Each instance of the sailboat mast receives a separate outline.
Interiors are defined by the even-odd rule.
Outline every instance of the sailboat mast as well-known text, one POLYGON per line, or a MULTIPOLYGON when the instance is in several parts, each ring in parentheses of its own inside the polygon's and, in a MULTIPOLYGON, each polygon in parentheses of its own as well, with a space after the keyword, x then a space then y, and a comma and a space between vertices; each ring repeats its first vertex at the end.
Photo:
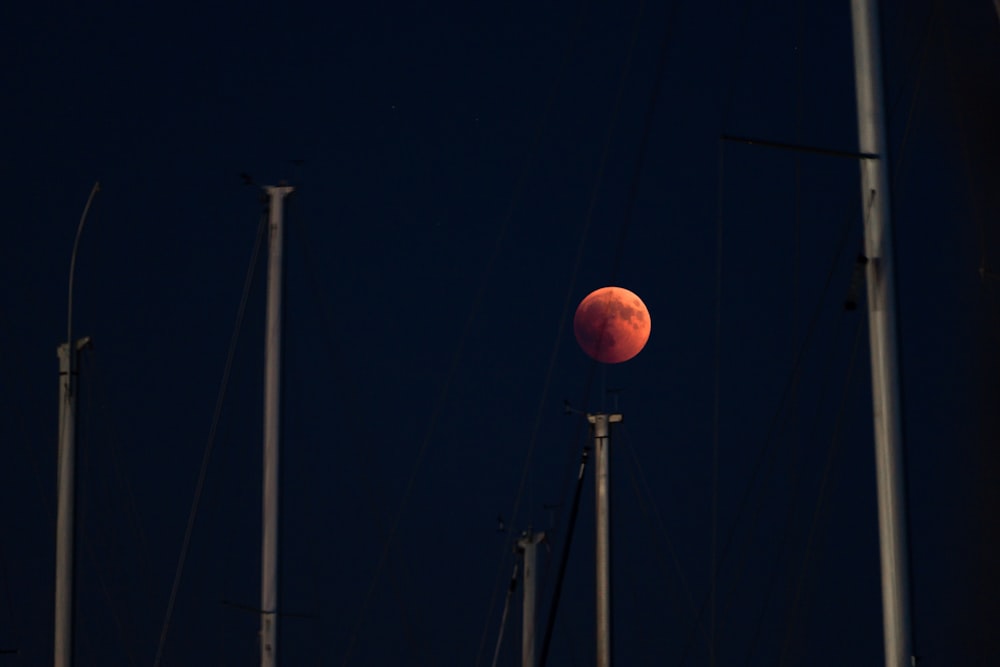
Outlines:
POLYGON ((54 667, 70 667, 72 663, 74 590, 75 496, 75 443, 77 376, 80 352, 90 344, 89 336, 73 341, 73 293, 76 259, 80 241, 91 205, 100 188, 100 182, 95 182, 88 197, 79 221, 70 258, 67 309, 67 340, 56 349, 60 361, 59 382, 59 434, 58 438, 56 548, 53 661, 54 667))
POLYGON ((264 188, 269 197, 269 250, 265 354, 263 478, 261 613, 261 667, 276 667, 276 654, 278 587, 278 528, 280 385, 283 235, 283 199, 294 190, 288 186, 269 186, 264 188))
POLYGON ((80 350, 89 343, 90 338, 82 338, 77 343, 69 342, 61 344, 57 349, 60 364, 58 478, 56 553, 54 640, 54 667, 68 667, 72 666, 74 578, 75 471, 75 436, 78 357, 80 350))
POLYGON ((530 530, 517 541, 517 546, 522 555, 523 563, 523 571, 522 632, 522 667, 535 667, 535 639, 536 619, 535 621, 537 582, 536 568, 537 558, 537 544, 545 538, 545 533, 536 533, 530 530))
POLYGON ((593 426, 595 458, 596 536, 596 667, 611 667, 611 594, 610 571, 610 498, 609 461, 610 423, 621 422, 622 414, 599 414, 588 415, 588 420, 593 426))
POLYGON ((881 565, 885 661, 886 667, 908 667, 911 657, 908 563, 904 494, 903 447, 900 410, 896 340, 895 295, 890 200, 878 18, 876 0, 851 0, 860 152, 875 155, 860 161, 862 205, 864 223, 871 364, 881 565))

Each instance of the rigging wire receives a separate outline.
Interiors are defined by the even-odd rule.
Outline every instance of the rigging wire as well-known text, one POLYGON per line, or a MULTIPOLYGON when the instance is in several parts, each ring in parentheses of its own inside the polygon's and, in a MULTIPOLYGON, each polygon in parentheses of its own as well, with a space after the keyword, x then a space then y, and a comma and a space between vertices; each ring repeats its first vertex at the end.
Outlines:
MULTIPOLYGON (((786 512, 784 525, 768 577, 754 633, 746 654, 748 663, 759 641, 764 619, 777 583, 782 555, 788 547, 796 513, 800 503, 802 472, 800 467, 795 469, 790 484, 792 489, 786 512)), ((820 390, 811 430, 812 435, 807 441, 813 441, 820 422, 822 408, 826 406, 827 394, 832 376, 832 367, 828 365, 820 382, 820 390)), ((738 569, 724 609, 724 615, 732 608, 735 597, 746 570, 749 558, 745 556, 738 569)), ((838 327, 837 340, 831 347, 840 348, 843 331, 843 327, 838 327)), ((760 503, 750 524, 755 527, 763 503, 760 503)), ((833 358, 828 356, 826 360, 832 364, 833 358)), ((840 323, 845 321, 842 317, 840 323)))
MULTIPOLYGON (((544 387, 530 441, 528 453, 522 474, 522 481, 516 497, 512 519, 516 516, 541 421, 542 407, 545 403, 563 331, 572 301, 572 296, 598 194, 610 152, 633 55, 638 39, 645 2, 640 2, 633 27, 632 36, 619 82, 619 86, 606 133, 600 161, 578 246, 574 265, 571 274, 556 339, 549 362, 544 387)), ((637 195, 656 106, 661 88, 668 50, 669 40, 674 24, 674 19, 679 3, 674 3, 665 25, 665 30, 661 40, 658 64, 647 109, 637 157, 612 267, 610 284, 614 284, 620 267, 625 242, 637 195)), ((558 593, 556 591, 550 611, 549 634, 554 624, 554 611, 558 606, 558 593)), ((585 396, 589 395, 596 362, 592 362, 586 385, 585 396)), ((559 577, 560 583, 568 558, 568 549, 564 549, 565 556, 562 563, 559 577)), ((550 636, 543 645, 542 665, 547 656, 550 636)), ((575 513, 566 537, 568 541, 575 518, 575 513)), ((490 613, 494 604, 491 600, 490 613)), ((561 583, 556 586, 561 590, 561 583)))
POLYGON ((841 442, 839 437, 845 422, 846 406, 850 391, 865 321, 863 318, 858 318, 852 349, 840 402, 821 480, 817 499, 796 584, 792 605, 788 613, 786 631, 778 666, 785 664, 796 623, 799 619, 799 605, 802 595, 803 583, 814 555, 813 546, 822 511, 827 507, 826 500, 831 473, 841 442))
MULTIPOLYGON (((665 523, 656 502, 638 455, 629 438, 622 437, 617 441, 624 445, 629 454, 629 460, 632 464, 629 473, 635 495, 644 517, 650 525, 650 531, 654 536, 653 545, 664 569, 669 569, 666 561, 668 556, 675 571, 688 606, 687 610, 682 609, 680 600, 675 597, 679 616, 683 617, 685 612, 693 618, 696 613, 695 601, 687 578, 684 574, 676 548, 665 528, 665 523), (662 534, 664 544, 657 538, 662 534)), ((624 422, 618 427, 623 436, 628 432, 624 422)))
MULTIPOLYGON (((931 11, 928 15, 925 27, 925 33, 922 40, 920 69, 918 73, 917 80, 916 89, 911 98, 910 107, 908 113, 905 127, 898 154, 895 161, 897 167, 901 167, 904 161, 905 149, 913 123, 916 98, 920 90, 923 77, 927 61, 927 34, 930 23, 933 6, 931 11)), ((796 233, 798 233, 799 205, 799 163, 797 155, 796 160, 796 233)), ((725 126, 732 103, 732 87, 730 84, 730 93, 724 106, 723 111, 723 126, 725 126)), ((800 124, 797 127, 797 141, 799 138, 801 119, 801 91, 800 89, 799 100, 799 106, 797 109, 797 122, 800 124)), ((899 181, 902 169, 897 169, 894 174, 893 183, 895 186, 899 181)), ((792 380, 793 384, 792 391, 794 395, 794 386, 797 382, 798 370, 793 370, 792 380)), ((749 1, 744 6, 745 8, 743 18, 741 21, 741 30, 748 13, 749 1)), ((904 93, 902 86, 892 106, 895 107, 904 93)), ((713 577, 717 575, 719 568, 721 568, 721 563, 713 567, 713 577)), ((799 65, 799 74, 801 79, 801 55, 797 53, 797 58, 799 65)), ((744 501, 741 501, 739 508, 741 512, 747 497, 744 493, 744 501)), ((796 356, 795 365, 797 368, 801 356, 796 356)), ((729 541, 731 542, 735 533, 731 530, 729 541)), ((742 59, 736 59, 736 65, 733 70, 739 65, 742 59)), ((755 477, 759 466, 755 464, 754 475, 755 477)), ((713 596, 715 583, 713 578, 712 585, 713 596)), ((713 604, 713 618, 712 622, 714 627, 714 601, 713 604)), ((713 465, 713 482, 716 473, 713 465)), ((798 256, 796 253, 796 267, 798 264, 798 256)), ((714 541, 715 529, 713 526, 713 539, 714 541)), ((722 158, 720 155, 720 166, 722 162, 722 158)), ((824 286, 824 296, 826 292, 826 288, 824 286)), ((712 637, 716 636, 713 630, 712 637)), ((684 654, 686 657, 687 651, 687 647, 684 654)), ((727 544, 726 550, 728 551, 729 545, 727 544)), ((748 488, 752 487, 753 481, 748 488)), ((801 13, 799 17, 801 23, 801 13)), ((713 490, 713 500, 715 496, 713 490)), ((712 647, 710 647, 710 652, 712 651, 712 647)), ((769 435, 768 440, 771 440, 769 435)), ((690 644, 690 638, 688 643, 690 644)))
POLYGON ((244 283, 243 290, 231 338, 210 427, 203 454, 202 460, 172 585, 153 663, 154 667, 159 667, 161 661, 181 579, 187 557, 214 444, 229 383, 233 363, 259 253, 267 227, 267 210, 261 213, 256 238, 244 283))
MULTIPOLYGON (((323 340, 331 365, 340 367, 340 372, 345 372, 339 361, 336 346, 331 343, 335 340, 334 311, 322 288, 310 248, 314 247, 304 222, 300 223, 296 217, 287 216, 290 230, 294 230, 299 236, 292 236, 293 242, 297 241, 302 257, 302 263, 317 306, 317 310, 321 313, 324 332, 323 340)), ((399 582, 394 574, 395 570, 390 566, 390 582, 400 613, 404 636, 411 655, 411 664, 420 664, 419 649, 410 614, 401 591, 409 577, 405 559, 401 559, 399 566, 402 570, 403 583, 399 582)), ((357 468, 363 483, 368 509, 378 529, 388 534, 388 524, 385 509, 378 501, 377 495, 372 492, 374 486, 369 475, 369 468, 363 464, 357 468)), ((356 396, 352 391, 348 399, 350 403, 348 410, 349 414, 364 414, 356 402, 356 396)), ((370 453, 370 448, 362 447, 358 450, 364 454, 370 453)), ((392 551, 389 552, 390 565, 394 564, 392 551)), ((346 381, 346 385, 357 385, 357 381, 346 381)))
POLYGON ((716 241, 714 344, 712 445, 711 464, 711 528, 709 570, 709 586, 710 618, 708 636, 709 664, 714 667, 715 661, 715 632, 718 562, 718 503, 719 447, 721 423, 721 364, 723 257, 723 228, 725 157, 725 142, 719 141, 719 148, 716 241))
POLYGON ((588 445, 582 451, 576 486, 570 512, 567 531, 555 584, 552 602, 550 607, 539 660, 539 667, 545 667, 549 652, 564 579, 579 508, 585 474, 590 449, 588 445))
MULTIPOLYGON (((764 460, 773 443, 774 437, 780 426, 779 421, 783 414, 791 389, 817 328, 824 303, 848 236, 849 227, 845 225, 844 232, 839 243, 811 319, 796 353, 792 369, 785 383, 775 412, 771 418, 762 444, 753 463, 747 484, 737 505, 736 515, 731 525, 725 542, 718 555, 718 561, 713 569, 716 577, 725 562, 734 541, 744 511, 748 504, 751 492, 755 486, 764 460)), ((694 636, 710 600, 704 600, 681 656, 680 664, 684 664, 692 644, 694 636)))
MULTIPOLYGON (((126 630, 118 604, 112 594, 103 570, 100 566, 108 562, 99 557, 94 542, 104 542, 92 533, 87 518, 98 513, 90 511, 93 494, 88 492, 88 482, 95 479, 91 469, 103 470, 104 466, 98 465, 92 466, 92 446, 79 447, 83 461, 79 498, 83 501, 78 504, 79 524, 78 538, 89 559, 91 568, 96 575, 98 585, 106 603, 130 664, 137 664, 132 642, 128 640, 129 634, 126 630)), ((81 386, 77 385, 77 396, 83 395, 85 406, 78 417, 82 416, 79 433, 85 437, 93 433, 93 391, 80 392, 81 386)), ((94 486, 103 490, 107 488, 107 484, 95 484, 94 486)), ((125 608, 124 613, 131 618, 135 616, 125 608)), ((88 362, 87 356, 82 356, 81 364, 88 362)), ((89 633, 79 633, 85 635, 89 633)))
POLYGON ((495 649, 492 663, 492 667, 497 667, 498 660, 506 623, 508 616, 511 600, 517 585, 518 568, 518 564, 515 563, 509 584, 501 618, 500 628, 495 649))
MULTIPOLYGON (((519 509, 541 420, 542 407, 546 402, 554 367, 570 305, 577 272, 582 262, 582 250, 589 226, 594 203, 592 198, 590 209, 586 217, 562 311, 559 321, 559 325, 546 371, 543 387, 529 441, 528 449, 513 507, 514 511, 510 516, 510 525, 516 525, 516 514, 519 509)), ((514 205, 519 198, 528 170, 538 146, 541 142, 542 133, 556 98, 556 94, 565 76, 579 40, 580 32, 589 7, 589 2, 581 2, 570 31, 570 36, 560 64, 537 124, 531 147, 525 157, 520 176, 512 194, 505 225, 513 213, 514 205)), ((481 661, 500 584, 504 564, 508 556, 506 549, 500 556, 495 577, 495 583, 488 606, 475 663, 477 667, 481 661)), ((598 173, 603 173, 604 155, 598 173)))
MULTIPOLYGON (((100 361, 100 354, 96 348, 91 348, 89 354, 81 356, 81 370, 80 377, 88 380, 86 395, 87 401, 86 411, 89 424, 97 422, 90 420, 90 415, 97 415, 102 423, 108 424, 110 433, 100 439, 108 444, 107 450, 111 458, 111 469, 118 489, 112 489, 112 484, 103 482, 97 485, 102 490, 124 496, 124 503, 109 497, 110 502, 117 507, 123 505, 127 522, 132 534, 131 543, 137 545, 138 555, 137 559, 141 575, 149 574, 148 544, 139 514, 134 492, 128 476, 123 469, 122 456, 120 448, 121 437, 114 411, 110 409, 100 361), (95 401, 100 412, 95 411, 95 401)), ((102 577, 100 583, 110 606, 123 644, 127 650, 130 664, 137 664, 136 654, 134 650, 134 632, 127 630, 116 608, 102 577)), ((93 566, 100 578, 99 565, 105 562, 98 555, 92 540, 84 540, 93 566)), ((152 600, 150 576, 141 576, 145 597, 152 600)), ((99 538, 97 543, 117 551, 117 546, 99 538)), ((123 612, 125 620, 135 618, 126 604, 123 612)), ((107 466, 101 464, 96 467, 103 473, 107 471, 107 466)), ((109 529, 115 524, 108 522, 109 529)), ((87 457, 87 448, 82 450, 87 457)), ((107 513, 106 508, 101 514, 107 513)))
MULTIPOLYGON (((664 24, 664 31, 661 37, 656 71, 646 110, 637 158, 635 163, 612 266, 609 284, 615 284, 620 269, 626 241, 634 209, 651 134, 656 107, 662 87, 670 41, 676 21, 676 15, 680 5, 679 1, 672 4, 664 24)), ((591 196, 568 288, 556 344, 549 366, 550 377, 562 332, 562 328, 566 322, 577 273, 582 260, 582 255, 615 130, 634 49, 637 44, 644 4, 640 2, 633 30, 632 39, 620 79, 619 87, 606 135, 598 172, 591 196)), ((585 463, 585 457, 578 475, 577 488, 567 530, 567 538, 554 592, 541 655, 540 667, 544 667, 548 655, 562 583, 569 555, 569 546, 576 518, 585 463)), ((597 363, 592 361, 585 385, 584 404, 589 396, 597 363)))

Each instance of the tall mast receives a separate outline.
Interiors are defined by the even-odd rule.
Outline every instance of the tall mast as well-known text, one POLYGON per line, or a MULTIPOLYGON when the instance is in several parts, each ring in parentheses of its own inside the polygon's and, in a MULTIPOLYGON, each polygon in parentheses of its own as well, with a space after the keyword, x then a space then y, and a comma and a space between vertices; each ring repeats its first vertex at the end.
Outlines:
POLYGON ((522 553, 524 575, 522 614, 522 667, 535 667, 536 593, 537 588, 536 579, 537 544, 544 539, 545 533, 533 533, 530 529, 517 542, 518 550, 522 553))
POLYGON ((281 315, 282 309, 283 199, 294 190, 288 186, 268 186, 264 188, 269 197, 269 249, 265 362, 263 474, 263 493, 261 607, 261 667, 276 667, 276 657, 278 586, 278 512, 280 394, 281 315))
POLYGON ((67 326, 66 342, 58 346, 57 353, 60 361, 59 380, 59 435, 57 473, 58 490, 57 495, 55 596, 54 623, 54 667, 71 667, 72 661, 74 590, 75 468, 75 440, 77 377, 79 352, 90 343, 89 337, 73 342, 72 325, 73 295, 76 256, 89 209, 100 187, 99 182, 92 187, 79 222, 71 254, 68 283, 67 326))
POLYGON ((596 487, 596 646, 597 650, 596 663, 597 667, 611 667, 611 595, 610 572, 610 512, 609 463, 610 423, 621 422, 622 414, 611 414, 597 413, 586 417, 593 426, 594 444, 596 463, 595 473, 596 487))
POLYGON ((878 18, 876 0, 851 0, 852 9, 859 141, 860 152, 875 155, 861 160, 861 188, 864 225, 871 363, 882 587, 885 663, 886 667, 906 667, 910 665, 911 653, 908 564, 904 495, 903 446, 901 427, 896 340, 895 295, 890 200, 878 18))
POLYGON ((59 358, 60 376, 59 436, 57 473, 58 481, 56 550, 54 666, 59 667, 70 667, 72 663, 74 588, 75 462, 75 437, 77 380, 79 352, 89 343, 90 338, 84 338, 74 343, 67 342, 58 346, 57 353, 59 358))

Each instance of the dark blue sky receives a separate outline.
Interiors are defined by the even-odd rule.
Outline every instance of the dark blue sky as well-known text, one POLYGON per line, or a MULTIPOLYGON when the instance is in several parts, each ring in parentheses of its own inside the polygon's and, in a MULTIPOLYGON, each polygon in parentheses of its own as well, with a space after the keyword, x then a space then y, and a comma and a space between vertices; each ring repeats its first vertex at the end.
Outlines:
MULTIPOLYGON (((861 241, 857 165, 850 160, 719 141, 723 133, 851 151, 856 141, 849 3, 804 2, 435 4, 375 3, 362 6, 10 6, 0 13, 5 108, 0 167, 6 203, 0 298, 0 435, 6 458, 0 470, 0 650, 3 665, 51 664, 58 345, 65 333, 67 265, 80 212, 95 179, 102 184, 80 246, 73 330, 95 340, 83 363, 79 464, 77 665, 153 663, 261 211, 259 193, 239 177, 296 186, 287 214, 280 649, 283 665, 490 665, 518 532, 531 526, 551 536, 541 557, 542 617, 548 607, 586 425, 562 406, 623 411, 613 447, 615 655, 619 663, 708 665, 713 634, 718 665, 879 665, 882 646, 869 370, 864 310, 843 311, 861 241), (625 365, 597 368, 572 340, 572 311, 583 295, 610 282, 635 290, 650 308, 653 330, 647 349, 625 365)), ((989 0, 951 4, 886 2, 884 29, 894 190, 916 650, 930 665, 995 664, 997 620, 997 354, 1000 263, 996 248, 1000 24, 989 0)), ((190 550, 164 649, 163 665, 236 665, 257 661, 259 546, 264 269, 260 262, 251 289, 190 550)), ((593 661, 593 481, 588 474, 549 665, 588 665, 593 661)), ((516 596, 499 664, 516 665, 519 621, 516 596)))

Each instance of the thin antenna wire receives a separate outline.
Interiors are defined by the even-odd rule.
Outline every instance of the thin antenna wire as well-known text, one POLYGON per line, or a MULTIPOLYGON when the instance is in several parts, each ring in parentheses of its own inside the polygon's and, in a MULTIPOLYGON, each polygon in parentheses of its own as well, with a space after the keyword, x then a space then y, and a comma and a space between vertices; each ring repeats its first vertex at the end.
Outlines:
POLYGON ((508 589, 501 619, 500 627, 492 663, 492 667, 497 667, 498 659, 503 637, 510 606, 511 599, 516 588, 519 563, 515 563, 508 589))
POLYGON ((258 226, 257 236, 253 250, 233 331, 208 437, 184 536, 154 661, 154 667, 159 667, 161 660, 183 571, 190 545, 196 518, 219 423, 240 333, 259 252, 267 225, 267 211, 262 216, 258 226))
POLYGON ((718 542, 718 479, 721 399, 721 359, 723 252, 723 222, 725 142, 720 140, 719 144, 716 259, 716 291, 715 336, 713 407, 712 465, 710 571, 709 664, 714 667, 715 660, 716 605, 718 542))

